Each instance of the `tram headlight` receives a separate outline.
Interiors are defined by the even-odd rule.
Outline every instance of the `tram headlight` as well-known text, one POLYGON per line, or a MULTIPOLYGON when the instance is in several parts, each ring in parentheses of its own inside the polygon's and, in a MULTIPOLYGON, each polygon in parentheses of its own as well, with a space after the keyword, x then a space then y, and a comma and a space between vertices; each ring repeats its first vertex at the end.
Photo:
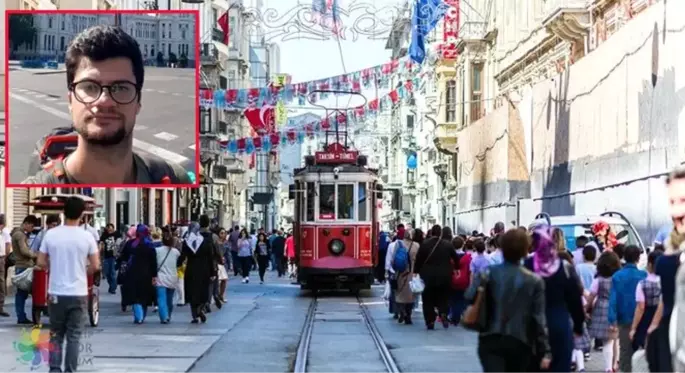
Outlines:
POLYGON ((345 248, 344 242, 338 239, 335 239, 329 242, 329 249, 333 255, 341 255, 343 252, 345 248))

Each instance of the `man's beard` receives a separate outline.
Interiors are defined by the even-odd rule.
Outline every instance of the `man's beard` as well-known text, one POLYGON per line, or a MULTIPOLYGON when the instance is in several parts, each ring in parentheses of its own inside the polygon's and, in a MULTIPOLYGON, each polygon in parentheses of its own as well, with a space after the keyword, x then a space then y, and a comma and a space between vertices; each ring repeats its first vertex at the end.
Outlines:
POLYGON ((87 130, 88 122, 93 118, 88 118, 85 125, 80 128, 78 127, 75 128, 77 133, 81 136, 81 138, 91 145, 104 146, 112 146, 117 145, 121 143, 128 138, 129 134, 126 130, 124 126, 116 130, 117 131, 110 135, 90 135, 87 130))

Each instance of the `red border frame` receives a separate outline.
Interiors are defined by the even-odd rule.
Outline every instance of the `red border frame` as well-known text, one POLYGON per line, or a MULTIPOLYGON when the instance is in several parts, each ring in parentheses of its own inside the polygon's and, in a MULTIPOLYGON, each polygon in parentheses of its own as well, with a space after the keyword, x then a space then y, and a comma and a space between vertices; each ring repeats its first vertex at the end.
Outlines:
POLYGON ((9 85, 9 30, 5 34, 5 53, 6 57, 4 62, 5 114, 5 187, 10 188, 53 188, 57 187, 82 188, 86 187, 95 188, 200 188, 200 133, 199 129, 200 117, 200 108, 197 99, 199 95, 201 63, 200 48, 200 15, 199 10, 127 10, 123 9, 109 10, 72 10, 64 9, 62 10, 6 10, 4 15, 5 19, 5 26, 8 27, 10 15, 15 14, 189 14, 195 16, 195 95, 196 99, 195 108, 195 168, 196 182, 192 184, 22 184, 10 183, 9 170, 11 164, 10 155, 9 126, 11 109, 9 103, 10 92, 9 85))

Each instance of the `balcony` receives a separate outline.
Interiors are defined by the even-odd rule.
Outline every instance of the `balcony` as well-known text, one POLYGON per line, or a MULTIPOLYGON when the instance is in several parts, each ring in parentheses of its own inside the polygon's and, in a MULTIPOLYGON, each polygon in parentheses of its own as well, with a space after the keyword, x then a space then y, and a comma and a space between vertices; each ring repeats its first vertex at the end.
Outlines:
POLYGON ((201 64, 205 66, 208 65, 217 65, 219 62, 219 54, 217 48, 211 43, 202 43, 200 47, 200 56, 201 64))
POLYGON ((228 174, 238 175, 243 174, 246 172, 243 161, 234 155, 230 154, 225 154, 222 158, 222 162, 226 169, 228 174))
POLYGON ((459 129, 457 123, 440 123, 436 128, 434 132, 434 136, 433 140, 436 147, 440 152, 447 154, 453 154, 457 152, 458 146, 458 135, 459 129))
POLYGON ((434 171, 438 176, 443 177, 447 175, 448 171, 448 163, 445 161, 438 161, 433 167, 434 171))
POLYGON ((585 4, 585 0, 558 0, 551 7, 547 17, 542 23, 548 32, 568 42, 572 42, 583 41, 588 34, 591 26, 591 15, 585 4))
POLYGON ((215 133, 206 133, 200 135, 200 153, 204 155, 208 155, 217 156, 222 153, 219 142, 218 137, 215 133))
POLYGON ((481 43, 486 40, 487 26, 487 22, 475 22, 471 21, 469 22, 465 22, 460 28, 456 46, 458 51, 463 51, 465 47, 469 44, 474 43, 481 43))

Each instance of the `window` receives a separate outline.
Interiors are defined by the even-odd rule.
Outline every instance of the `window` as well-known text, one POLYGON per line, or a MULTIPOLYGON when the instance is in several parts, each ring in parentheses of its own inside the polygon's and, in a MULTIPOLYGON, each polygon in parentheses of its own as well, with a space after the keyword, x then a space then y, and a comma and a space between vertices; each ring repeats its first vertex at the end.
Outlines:
POLYGON ((369 219, 367 215, 368 211, 368 205, 370 200, 367 195, 367 183, 359 183, 358 186, 358 221, 366 221, 369 219))
POLYGON ((337 189, 338 187, 337 206, 337 219, 355 219, 354 210, 355 206, 354 197, 354 184, 338 184, 337 189))
POLYGON ((470 107, 471 111, 470 116, 470 121, 473 122, 478 120, 482 117, 483 113, 483 104, 482 106, 483 92, 482 88, 483 84, 483 63, 473 63, 471 69, 471 92, 470 107))
POLYGON ((335 205, 336 201, 335 196, 335 184, 320 184, 319 203, 319 219, 335 219, 335 205))
POLYGON ((445 105, 446 112, 445 121, 449 123, 456 122, 456 80, 450 80, 446 82, 446 101, 445 105))
MULTIPOLYGON (((237 49, 238 48, 237 43, 237 38, 236 40, 237 33, 235 32, 236 28, 235 26, 229 28, 229 47, 233 49, 237 49)), ((232 15, 229 19, 229 25, 236 25, 236 18, 232 15)))
POLYGON ((48 20, 48 28, 52 28, 53 26, 53 22, 51 21, 53 21, 52 17, 49 17, 48 20))
POLYGON ((315 206, 316 192, 315 185, 312 181, 307 183, 306 198, 306 221, 311 222, 315 220, 315 206))

